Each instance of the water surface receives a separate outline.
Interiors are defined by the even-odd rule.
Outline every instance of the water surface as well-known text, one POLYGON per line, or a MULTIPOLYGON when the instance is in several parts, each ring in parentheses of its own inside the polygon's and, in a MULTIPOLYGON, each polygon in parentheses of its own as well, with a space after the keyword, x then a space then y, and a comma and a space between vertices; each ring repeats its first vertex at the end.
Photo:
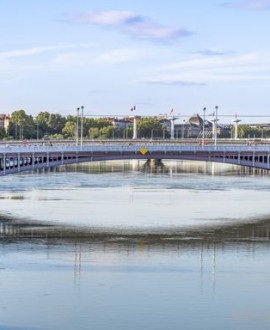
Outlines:
POLYGON ((1 178, 0 195, 0 329, 180 329, 269 329, 270 249, 269 239, 270 227, 270 178, 267 172, 251 170, 234 166, 184 162, 167 162, 158 167, 150 167, 141 162, 110 162, 63 167, 57 170, 28 173, 1 178))

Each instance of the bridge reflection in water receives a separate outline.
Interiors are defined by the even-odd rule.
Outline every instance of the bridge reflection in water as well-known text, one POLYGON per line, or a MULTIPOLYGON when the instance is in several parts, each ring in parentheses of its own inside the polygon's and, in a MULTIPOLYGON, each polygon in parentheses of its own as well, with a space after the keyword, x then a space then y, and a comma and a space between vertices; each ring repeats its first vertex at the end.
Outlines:
POLYGON ((223 163, 239 165, 264 169, 270 169, 270 145, 264 145, 258 146, 240 145, 200 146, 163 143, 145 143, 141 142, 126 144, 113 144, 107 143, 94 144, 87 146, 68 146, 64 145, 60 146, 28 146, 22 147, 14 146, 0 148, 0 175, 4 175, 37 169, 52 167, 69 164, 98 161, 135 159, 142 160, 164 160, 169 159, 186 160, 203 161, 223 163))
MULTIPOLYGON (((0 221, 0 242, 3 248, 11 245, 22 246, 26 243, 32 246, 46 246, 48 250, 52 252, 59 251, 59 246, 64 247, 65 251, 73 253, 73 264, 74 270, 73 274, 75 287, 80 287, 81 275, 83 265, 88 265, 90 259, 92 264, 94 260, 102 255, 111 254, 126 255, 130 256, 145 253, 149 256, 158 253, 164 253, 168 256, 172 254, 178 253, 183 255, 191 253, 197 255, 198 264, 197 266, 201 274, 201 287, 205 280, 202 275, 206 272, 211 274, 211 284, 213 293, 215 292, 216 282, 216 263, 219 259, 221 253, 232 251, 237 254, 237 251, 254 256, 255 251, 270 250, 270 219, 261 220, 257 222, 253 221, 249 223, 237 223, 232 225, 202 228, 194 228, 191 230, 185 230, 161 231, 149 233, 139 232, 124 232, 91 230, 85 228, 57 226, 40 223, 1 218, 0 221)), ((99 267, 105 267, 102 263, 99 267)))
POLYGON ((83 227, 63 226, 56 225, 33 221, 27 221, 2 218, 0 220, 0 239, 2 243, 11 242, 29 241, 33 242, 42 240, 47 245, 58 243, 75 244, 81 243, 92 244, 116 245, 125 247, 132 246, 132 247, 145 245, 150 247, 159 246, 163 248, 172 247, 199 246, 203 244, 209 244, 214 243, 218 246, 235 245, 239 245, 270 244, 270 219, 259 220, 255 220, 245 223, 240 222, 226 225, 197 227, 191 228, 158 229, 148 233, 141 230, 124 230, 119 231, 107 229, 92 229, 83 227))

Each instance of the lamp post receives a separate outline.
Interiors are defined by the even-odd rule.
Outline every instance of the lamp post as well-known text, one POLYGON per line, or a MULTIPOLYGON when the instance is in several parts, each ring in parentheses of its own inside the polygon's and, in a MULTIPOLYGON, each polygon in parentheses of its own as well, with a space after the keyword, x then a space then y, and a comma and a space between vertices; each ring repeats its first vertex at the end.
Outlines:
POLYGON ((233 122, 235 123, 235 133, 234 131, 235 134, 234 139, 237 140, 238 138, 238 125, 241 120, 239 119, 238 118, 236 113, 234 120, 233 118, 233 122))
POLYGON ((218 115, 218 106, 215 106, 215 139, 214 144, 216 149, 217 143, 217 129, 218 115))
POLYGON ((202 139, 203 137, 202 141, 203 139, 202 144, 204 147, 205 143, 205 117, 206 107, 204 107, 203 110, 203 135, 202 139))
POLYGON ((76 127, 76 144, 78 147, 79 135, 79 113, 80 109, 78 106, 77 110, 77 114, 76 127))
POLYGON ((153 140, 154 134, 154 129, 152 127, 151 132, 151 140, 153 140))
POLYGON ((185 124, 186 120, 183 120, 182 129, 182 139, 184 139, 185 135, 185 124))
POLYGON ((84 116, 83 112, 84 110, 84 106, 81 106, 81 148, 83 145, 83 114, 84 116))

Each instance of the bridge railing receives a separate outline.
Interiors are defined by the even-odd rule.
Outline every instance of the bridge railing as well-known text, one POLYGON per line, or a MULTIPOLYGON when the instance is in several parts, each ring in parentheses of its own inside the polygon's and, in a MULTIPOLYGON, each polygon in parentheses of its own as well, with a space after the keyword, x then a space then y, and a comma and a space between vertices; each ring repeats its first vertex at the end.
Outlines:
POLYGON ((10 146, 6 147, 4 146, 0 146, 0 153, 22 153, 29 152, 27 153, 46 152, 126 152, 130 151, 135 152, 139 152, 142 147, 146 148, 150 152, 182 152, 180 151, 193 152, 203 151, 210 152, 214 151, 225 152, 234 152, 251 151, 255 151, 270 152, 270 145, 259 146, 241 145, 234 145, 208 146, 195 146, 193 145, 189 146, 185 145, 167 144, 160 144, 148 143, 142 144, 119 145, 111 144, 105 143, 107 144, 99 144, 87 146, 69 146, 65 145, 61 146, 10 146))

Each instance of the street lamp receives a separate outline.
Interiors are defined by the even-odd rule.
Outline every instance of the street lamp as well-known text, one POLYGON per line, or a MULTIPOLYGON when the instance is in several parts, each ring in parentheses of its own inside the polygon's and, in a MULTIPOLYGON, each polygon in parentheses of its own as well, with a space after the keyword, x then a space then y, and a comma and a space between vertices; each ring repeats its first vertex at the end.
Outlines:
POLYGON ((81 106, 81 148, 83 144, 83 117, 84 113, 83 115, 84 107, 85 106, 81 106))
POLYGON ((78 147, 79 135, 79 113, 80 109, 78 106, 77 110, 77 114, 76 129, 76 144, 78 147))
POLYGON ((151 140, 153 140, 153 134, 154 136, 153 132, 154 134, 154 129, 151 129, 151 140))
POLYGON ((218 106, 215 106, 215 117, 214 121, 215 125, 215 132, 214 139, 215 137, 214 143, 216 149, 217 143, 217 130, 218 114, 218 106))
POLYGON ((235 133, 234 131, 235 135, 234 139, 237 140, 238 138, 238 125, 241 120, 239 119, 238 118, 236 113, 234 120, 233 118, 233 122, 235 123, 235 133))
POLYGON ((205 141, 205 117, 206 107, 204 107, 203 110, 203 135, 202 139, 203 138, 202 144, 204 147, 205 141))
POLYGON ((185 137, 185 128, 186 120, 185 119, 183 120, 182 129, 181 138, 184 139, 185 137))

